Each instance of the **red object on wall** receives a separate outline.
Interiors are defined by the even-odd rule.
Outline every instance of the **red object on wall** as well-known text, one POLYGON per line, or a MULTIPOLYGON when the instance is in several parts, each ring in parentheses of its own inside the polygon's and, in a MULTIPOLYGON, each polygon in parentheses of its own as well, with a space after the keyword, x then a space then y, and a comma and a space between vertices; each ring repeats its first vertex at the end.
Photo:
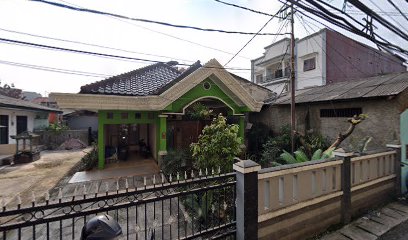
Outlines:
POLYGON ((58 122, 58 117, 57 113, 53 112, 49 113, 48 119, 49 123, 52 123, 53 124, 58 122))
POLYGON ((162 132, 161 138, 164 139, 166 139, 166 133, 164 132, 162 132))

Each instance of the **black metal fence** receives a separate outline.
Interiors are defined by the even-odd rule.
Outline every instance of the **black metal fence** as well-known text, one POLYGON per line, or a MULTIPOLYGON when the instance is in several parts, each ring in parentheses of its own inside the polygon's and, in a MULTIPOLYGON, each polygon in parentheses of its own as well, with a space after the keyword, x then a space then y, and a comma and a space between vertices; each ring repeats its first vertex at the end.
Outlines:
POLYGON ((235 190, 235 173, 221 174, 207 174, 200 171, 187 174, 172 176, 161 175, 160 179, 152 178, 152 185, 148 186, 145 179, 143 187, 130 189, 126 181, 126 189, 121 191, 101 193, 88 193, 84 191, 83 195, 65 199, 60 196, 54 200, 46 200, 42 203, 36 203, 34 199, 31 206, 22 206, 19 202, 15 208, 1 207, 0 212, 0 236, 3 240, 10 239, 79 239, 81 230, 87 220, 96 215, 105 213, 115 218, 122 228, 124 234, 122 239, 191 239, 200 238, 204 239, 235 238, 236 225, 235 190))

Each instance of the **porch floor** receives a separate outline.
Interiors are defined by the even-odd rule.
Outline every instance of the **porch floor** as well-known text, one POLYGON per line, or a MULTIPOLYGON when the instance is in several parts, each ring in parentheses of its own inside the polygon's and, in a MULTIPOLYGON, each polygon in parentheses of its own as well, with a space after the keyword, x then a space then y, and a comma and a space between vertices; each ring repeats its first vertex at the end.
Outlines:
POLYGON ((69 183, 76 183, 94 181, 109 179, 116 179, 129 177, 140 176, 151 176, 159 173, 160 169, 155 160, 151 158, 146 159, 136 154, 132 154, 127 161, 120 161, 116 163, 110 163, 105 165, 105 169, 94 169, 90 171, 76 172, 70 180, 69 183))

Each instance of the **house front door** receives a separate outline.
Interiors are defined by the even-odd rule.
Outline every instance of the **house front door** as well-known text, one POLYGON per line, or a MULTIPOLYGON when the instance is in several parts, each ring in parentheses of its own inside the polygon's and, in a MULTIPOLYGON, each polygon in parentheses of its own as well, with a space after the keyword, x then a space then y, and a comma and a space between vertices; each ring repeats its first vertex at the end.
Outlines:
POLYGON ((7 115, 0 115, 0 144, 8 144, 9 142, 9 116, 7 115))
POLYGON ((27 129, 27 125, 28 119, 27 121, 27 116, 17 116, 16 123, 17 121, 17 134, 19 134, 25 131, 27 131, 28 127, 27 129))

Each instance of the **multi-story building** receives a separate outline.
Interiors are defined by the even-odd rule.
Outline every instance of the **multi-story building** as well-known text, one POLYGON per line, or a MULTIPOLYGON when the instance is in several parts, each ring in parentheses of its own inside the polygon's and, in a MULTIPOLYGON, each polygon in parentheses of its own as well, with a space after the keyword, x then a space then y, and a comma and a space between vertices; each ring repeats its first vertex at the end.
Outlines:
MULTIPOLYGON (((350 81, 354 79, 368 77, 395 72, 402 72, 408 69, 403 65, 404 60, 398 57, 376 49, 354 40, 339 33, 328 29, 323 29, 304 38, 295 40, 295 80, 296 89, 301 89, 314 86, 319 86, 344 81, 350 81)), ((256 83, 269 89, 279 94, 287 90, 290 76, 290 59, 291 51, 289 38, 285 38, 266 47, 264 55, 251 61, 251 80, 256 83)))

